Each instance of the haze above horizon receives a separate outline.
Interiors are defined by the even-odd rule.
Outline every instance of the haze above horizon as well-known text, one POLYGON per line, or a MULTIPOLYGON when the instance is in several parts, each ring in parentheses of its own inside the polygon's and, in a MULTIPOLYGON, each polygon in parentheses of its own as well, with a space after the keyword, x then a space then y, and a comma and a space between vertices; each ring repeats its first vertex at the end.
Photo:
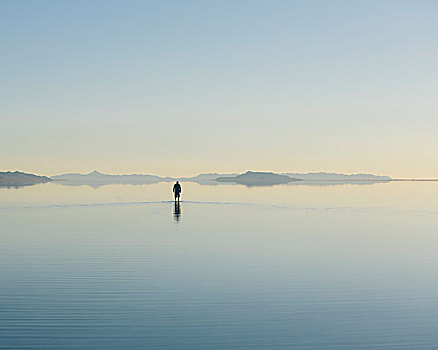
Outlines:
POLYGON ((1 1, 0 8, 2 58, 0 72, 2 77, 0 113, 2 125, 0 161, 2 171, 17 170, 44 175, 53 175, 74 171, 86 173, 98 168, 102 173, 145 173, 163 176, 192 176, 199 173, 242 173, 249 169, 279 173, 304 172, 370 173, 398 178, 438 178, 435 153, 438 148, 438 102, 436 98, 438 69, 437 1, 387 1, 383 2, 313 1, 154 2, 150 1, 92 1, 58 2, 42 1, 1 1))

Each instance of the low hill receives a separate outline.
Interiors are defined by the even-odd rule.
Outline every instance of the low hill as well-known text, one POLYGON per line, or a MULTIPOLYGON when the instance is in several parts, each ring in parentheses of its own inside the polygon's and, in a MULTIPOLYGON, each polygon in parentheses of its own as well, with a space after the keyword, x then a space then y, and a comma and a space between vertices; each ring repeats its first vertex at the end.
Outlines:
POLYGON ((6 172, 0 172, 0 186, 24 186, 50 182, 52 180, 45 176, 40 176, 32 174, 25 173, 17 171, 13 172, 10 171, 6 172))
POLYGON ((216 181, 221 182, 229 182, 246 185, 247 186, 268 186, 282 184, 286 184, 293 181, 300 181, 300 179, 292 178, 286 175, 281 175, 270 172, 255 172, 249 171, 240 175, 229 177, 220 177, 216 178, 216 181))
MULTIPOLYGON (((215 180, 219 177, 229 177, 239 175, 237 174, 229 174, 209 173, 204 173, 193 177, 180 178, 179 181, 186 182, 192 182, 204 185, 218 185, 217 181, 215 180)), ((177 178, 176 178, 172 180, 178 180, 177 178)))

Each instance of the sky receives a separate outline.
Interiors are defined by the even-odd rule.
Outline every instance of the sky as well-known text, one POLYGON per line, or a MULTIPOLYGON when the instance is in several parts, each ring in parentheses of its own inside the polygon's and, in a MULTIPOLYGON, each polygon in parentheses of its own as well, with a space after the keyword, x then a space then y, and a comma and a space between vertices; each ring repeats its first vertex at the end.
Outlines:
POLYGON ((307 1, 247 0, 220 1, 46 0, 0 0, 0 171, 17 170, 46 175, 97 170, 113 174, 140 173, 175 176, 188 176, 203 172, 242 172, 247 170, 285 172, 327 171, 349 173, 370 173, 400 177, 438 178, 438 20, 438 2, 431 0, 307 1))

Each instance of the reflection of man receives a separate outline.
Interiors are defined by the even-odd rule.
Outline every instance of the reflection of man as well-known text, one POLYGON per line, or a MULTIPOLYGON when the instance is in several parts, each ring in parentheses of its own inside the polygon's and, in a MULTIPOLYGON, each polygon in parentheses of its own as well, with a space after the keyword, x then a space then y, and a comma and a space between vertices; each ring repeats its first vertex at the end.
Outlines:
POLYGON ((179 223, 181 219, 181 210, 180 203, 179 201, 175 201, 174 204, 174 218, 177 223, 179 223))
POLYGON ((180 194, 182 191, 181 186, 177 180, 173 187, 173 194, 174 192, 175 201, 180 200, 180 194))

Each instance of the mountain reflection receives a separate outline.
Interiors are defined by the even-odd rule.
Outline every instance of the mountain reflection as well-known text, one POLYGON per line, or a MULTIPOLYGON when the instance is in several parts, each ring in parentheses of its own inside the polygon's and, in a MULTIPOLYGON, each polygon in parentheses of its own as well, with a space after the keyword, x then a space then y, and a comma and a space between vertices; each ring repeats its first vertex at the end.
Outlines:
POLYGON ((19 189, 24 187, 28 187, 32 186, 39 185, 39 183, 34 183, 32 184, 0 184, 0 188, 5 188, 10 189, 14 188, 15 189, 19 189))
MULTIPOLYGON (((205 186, 235 186, 258 187, 288 186, 328 186, 351 185, 371 185, 391 182, 397 180, 307 180, 295 181, 284 184, 267 183, 259 182, 261 183, 253 182, 249 183, 243 182, 217 182, 213 180, 205 180, 201 181, 193 180, 186 180, 186 182, 190 182, 205 186)), ((137 183, 133 182, 113 183, 96 182, 92 183, 83 182, 53 181, 52 184, 67 186, 88 186, 97 189, 104 186, 113 185, 124 185, 149 186, 159 183, 137 183)), ((18 188, 24 185, 2 185, 0 187, 13 187, 18 188)))

